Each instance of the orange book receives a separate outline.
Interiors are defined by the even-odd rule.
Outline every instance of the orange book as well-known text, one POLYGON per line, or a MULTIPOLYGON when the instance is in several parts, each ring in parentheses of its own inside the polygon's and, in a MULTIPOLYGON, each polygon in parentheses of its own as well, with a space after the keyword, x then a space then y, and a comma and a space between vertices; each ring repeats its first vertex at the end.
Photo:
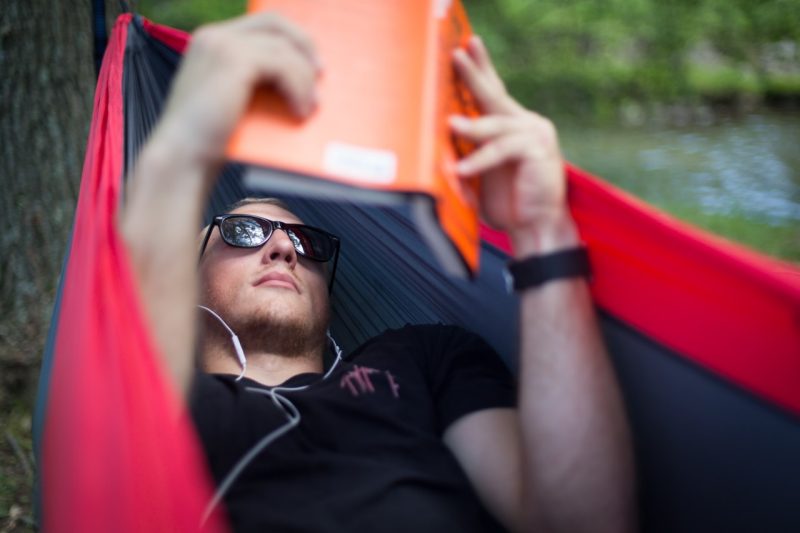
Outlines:
POLYGON ((453 48, 465 45, 471 30, 460 0, 250 0, 248 11, 273 10, 307 30, 323 58, 325 70, 318 82, 319 105, 313 116, 302 122, 292 117, 284 100, 268 88, 258 91, 232 138, 227 151, 230 159, 250 164, 244 183, 254 190, 384 204, 408 203, 418 230, 445 271, 464 278, 475 273, 479 265, 479 224, 476 206, 469 203, 454 169, 457 158, 471 147, 452 138, 446 118, 453 113, 477 115, 473 100, 453 70, 451 56, 453 48))

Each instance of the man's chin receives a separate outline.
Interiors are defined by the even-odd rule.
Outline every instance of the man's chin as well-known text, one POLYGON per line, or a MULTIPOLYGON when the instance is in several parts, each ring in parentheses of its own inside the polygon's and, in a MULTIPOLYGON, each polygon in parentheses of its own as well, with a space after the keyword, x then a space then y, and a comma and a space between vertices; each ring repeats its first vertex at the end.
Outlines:
POLYGON ((271 288, 267 291, 270 297, 267 301, 261 300, 256 302, 251 313, 247 313, 251 321, 262 322, 270 324, 276 324, 313 321, 313 311, 308 303, 298 293, 282 288, 271 288))
POLYGON ((294 306, 274 306, 266 312, 254 313, 248 320, 242 321, 240 328, 241 333, 237 333, 245 346, 252 346, 258 349, 289 356, 302 356, 315 349, 324 341, 327 322, 323 322, 324 317, 310 316, 294 306))

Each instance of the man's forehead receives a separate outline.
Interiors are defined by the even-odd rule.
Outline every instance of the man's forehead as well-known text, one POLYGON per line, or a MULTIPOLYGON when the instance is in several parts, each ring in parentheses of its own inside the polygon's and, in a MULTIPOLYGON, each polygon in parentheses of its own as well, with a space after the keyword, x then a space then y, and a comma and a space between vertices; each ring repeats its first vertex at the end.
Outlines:
POLYGON ((265 203, 251 203, 237 208, 230 212, 230 214, 243 214, 254 215, 278 221, 303 224, 302 220, 291 212, 279 206, 265 203))

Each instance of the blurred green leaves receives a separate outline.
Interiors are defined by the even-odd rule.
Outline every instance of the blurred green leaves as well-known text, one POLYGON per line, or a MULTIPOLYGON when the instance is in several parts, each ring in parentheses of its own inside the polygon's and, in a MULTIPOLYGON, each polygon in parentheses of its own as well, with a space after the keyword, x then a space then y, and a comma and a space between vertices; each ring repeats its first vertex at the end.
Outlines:
MULTIPOLYGON (((592 139, 573 139, 592 122, 620 122, 638 128, 648 123, 660 128, 672 123, 683 128, 694 119, 705 125, 713 121, 713 110, 753 109, 761 102, 800 102, 800 0, 510 0, 464 0, 476 33, 484 38, 511 93, 524 104, 559 120, 565 147, 591 147, 615 133, 624 138, 604 156, 593 152, 577 158, 578 163, 601 173, 605 178, 691 222, 764 251, 796 261, 800 258, 797 229, 789 219, 780 224, 754 219, 752 213, 714 212, 700 206, 698 198, 673 198, 687 186, 679 177, 663 185, 664 191, 650 191, 654 185, 636 157, 652 148, 638 145, 641 130, 603 126, 592 139)), ((201 24, 242 14, 246 0, 139 0, 137 10, 157 22, 189 30, 201 24)), ((792 154, 781 154, 776 147, 775 162, 793 169, 792 154)), ((676 174, 684 172, 674 160, 676 174)))
POLYGON ((246 0, 137 0, 135 4, 135 10, 156 22, 177 28, 189 31, 205 23, 230 18, 244 13, 246 6, 246 0))
POLYGON ((536 0, 466 0, 476 31, 484 36, 512 93, 525 103, 549 114, 604 117, 631 99, 641 102, 697 102, 722 96, 734 101, 740 97, 763 96, 774 90, 800 95, 792 90, 800 85, 800 23, 800 0, 770 0, 759 2, 744 0, 536 0), (776 46, 783 46, 781 58, 776 46))
MULTIPOLYGON (((464 0, 476 31, 484 37, 512 93, 524 103, 548 114, 617 119, 619 107, 627 102, 673 102, 694 103, 724 99, 729 104, 743 98, 750 102, 776 93, 782 97, 800 98, 800 0, 566 0, 464 0)), ((246 0, 139 0, 136 9, 157 22, 189 30, 205 22, 236 16, 245 10, 246 0)))

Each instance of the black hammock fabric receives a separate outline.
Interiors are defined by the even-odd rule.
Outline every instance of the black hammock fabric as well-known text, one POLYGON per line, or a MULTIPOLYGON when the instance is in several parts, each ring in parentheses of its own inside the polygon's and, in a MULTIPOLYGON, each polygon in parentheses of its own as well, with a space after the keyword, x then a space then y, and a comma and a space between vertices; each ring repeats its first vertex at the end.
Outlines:
MULTIPOLYGON (((800 279, 797 268, 732 246, 679 223, 573 167, 568 167, 570 207, 590 250, 594 271, 592 287, 606 341, 621 383, 635 437, 642 527, 646 531, 800 531, 800 460, 800 330, 800 279)), ((43 366, 35 423, 37 453, 42 463, 43 524, 47 531, 192 530, 209 495, 208 480, 179 400, 166 383, 142 319, 126 256, 113 223, 123 190, 121 183, 156 120, 188 36, 126 14, 116 23, 101 72, 76 219, 43 366)), ((480 278, 470 283, 443 276, 402 210, 287 198, 289 204, 307 223, 329 229, 342 236, 343 249, 333 295, 333 333, 347 351, 387 327, 434 322, 459 324, 484 336, 513 368, 518 334, 516 298, 506 292, 502 272, 507 253, 502 237, 485 229, 480 278)), ((231 165, 224 169, 207 210, 207 219, 237 199, 250 195, 241 184, 242 167, 231 165)), ((212 519, 206 529, 223 530, 223 522, 212 519)))

